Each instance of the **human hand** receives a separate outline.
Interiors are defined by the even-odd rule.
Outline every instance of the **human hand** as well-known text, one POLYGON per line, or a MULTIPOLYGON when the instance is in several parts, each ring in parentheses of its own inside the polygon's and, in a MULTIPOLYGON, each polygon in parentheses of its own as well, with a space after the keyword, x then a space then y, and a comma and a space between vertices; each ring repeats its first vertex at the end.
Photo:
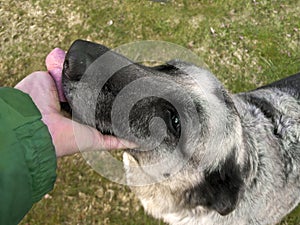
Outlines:
POLYGON ((48 128, 55 148, 57 157, 73 154, 80 151, 106 150, 119 149, 134 147, 134 144, 128 142, 109 135, 103 135, 93 128, 85 125, 83 125, 63 116, 61 112, 56 85, 52 77, 46 72, 40 72, 33 72, 14 87, 18 89, 30 95, 30 96, 42 115, 42 120, 48 128))

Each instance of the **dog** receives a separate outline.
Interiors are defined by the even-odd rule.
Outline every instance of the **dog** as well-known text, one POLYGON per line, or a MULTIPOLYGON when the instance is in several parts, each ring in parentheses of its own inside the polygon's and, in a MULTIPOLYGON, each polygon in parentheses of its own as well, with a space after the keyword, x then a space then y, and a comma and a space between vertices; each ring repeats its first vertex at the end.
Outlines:
POLYGON ((64 92, 72 109, 73 116, 82 123, 95 127, 103 133, 117 136, 139 144, 140 148, 124 150, 123 158, 127 181, 147 212, 156 218, 162 219, 169 224, 184 225, 215 225, 219 224, 230 225, 234 224, 247 225, 275 224, 296 207, 300 199, 300 73, 248 92, 234 94, 230 94, 215 76, 207 70, 183 61, 173 60, 161 65, 150 67, 136 63, 102 45, 77 39, 71 46, 66 55, 63 72, 63 82, 64 92))

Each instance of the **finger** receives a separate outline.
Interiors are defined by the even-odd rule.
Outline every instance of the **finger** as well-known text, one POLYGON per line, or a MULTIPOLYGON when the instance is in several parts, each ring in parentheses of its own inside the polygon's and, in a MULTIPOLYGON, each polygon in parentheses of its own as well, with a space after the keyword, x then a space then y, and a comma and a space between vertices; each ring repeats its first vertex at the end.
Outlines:
POLYGON ((109 135, 103 135, 96 130, 95 131, 97 136, 97 134, 100 136, 98 140, 99 140, 98 144, 99 148, 101 145, 105 150, 109 150, 126 149, 131 149, 139 147, 136 144, 126 140, 122 139, 109 135))
POLYGON ((130 142, 126 141, 122 139, 119 139, 113 136, 101 134, 99 131, 89 126, 81 124, 75 121, 72 121, 72 128, 74 133, 74 137, 75 149, 82 152, 89 151, 109 150, 122 149, 134 148, 138 146, 130 142))
POLYGON ((135 148, 138 146, 137 145, 128 141, 109 135, 104 135, 102 134, 97 130, 89 126, 83 125, 73 121, 73 126, 74 132, 76 139, 77 144, 81 152, 82 151, 104 150, 125 149, 131 148, 135 148))
POLYGON ((89 126, 81 124, 75 121, 73 121, 60 115, 56 114, 57 115, 44 116, 43 120, 47 125, 53 140, 56 151, 58 157, 69 155, 79 152, 93 151, 102 150, 123 149, 134 148, 138 146, 130 142, 111 136, 107 135, 103 135, 95 129, 89 126))

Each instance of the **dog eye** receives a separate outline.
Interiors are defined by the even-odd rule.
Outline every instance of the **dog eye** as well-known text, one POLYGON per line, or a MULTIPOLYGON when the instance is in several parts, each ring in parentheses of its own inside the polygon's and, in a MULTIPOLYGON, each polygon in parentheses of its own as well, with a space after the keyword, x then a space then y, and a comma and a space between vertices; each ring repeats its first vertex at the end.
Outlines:
POLYGON ((177 137, 181 136, 180 135, 181 129, 181 124, 180 119, 178 114, 174 113, 169 111, 168 114, 169 114, 168 118, 169 124, 169 128, 172 134, 176 136, 177 137))

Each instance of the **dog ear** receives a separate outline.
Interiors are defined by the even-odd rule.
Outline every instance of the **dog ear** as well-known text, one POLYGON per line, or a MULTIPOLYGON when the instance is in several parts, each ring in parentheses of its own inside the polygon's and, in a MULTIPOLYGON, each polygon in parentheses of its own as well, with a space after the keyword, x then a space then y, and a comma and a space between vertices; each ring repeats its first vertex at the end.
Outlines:
POLYGON ((236 162, 234 154, 230 154, 225 161, 221 164, 215 169, 211 171, 204 171, 204 180, 196 186, 190 189, 185 192, 185 199, 187 206, 193 208, 200 205, 216 211, 222 215, 226 215, 233 211, 236 207, 244 191, 244 185, 241 168, 236 162))
POLYGON ((238 115, 238 112, 234 103, 231 94, 223 87, 225 86, 218 86, 220 87, 216 88, 214 92, 216 96, 220 99, 220 101, 224 103, 227 109, 230 113, 234 115, 238 115))

